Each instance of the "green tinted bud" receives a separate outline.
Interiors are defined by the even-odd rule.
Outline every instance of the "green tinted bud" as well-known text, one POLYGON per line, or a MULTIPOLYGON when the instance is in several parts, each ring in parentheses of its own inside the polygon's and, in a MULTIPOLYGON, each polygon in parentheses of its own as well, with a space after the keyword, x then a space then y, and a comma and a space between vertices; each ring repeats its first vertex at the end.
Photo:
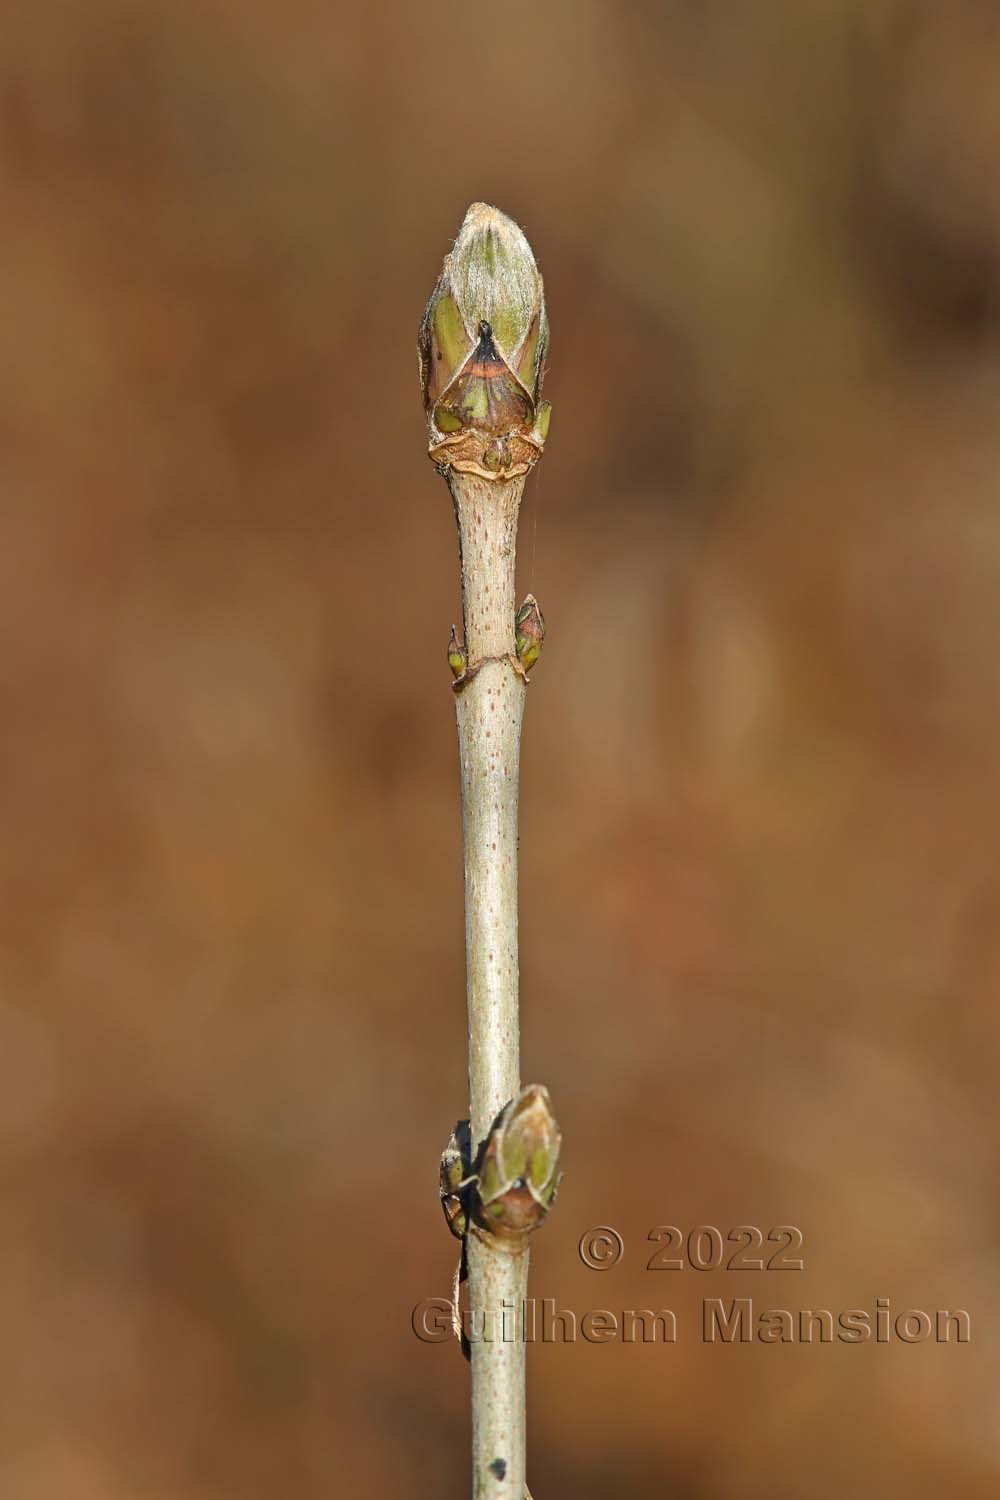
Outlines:
POLYGON ((466 670, 467 660, 465 649, 458 637, 456 628, 453 624, 448 647, 448 663, 456 679, 460 678, 466 670))
POLYGON ((474 1180, 469 1170, 468 1154, 469 1136, 468 1121, 461 1121, 455 1128, 441 1157, 439 1177, 442 1208, 449 1228, 456 1237, 463 1238, 467 1229, 466 1193, 474 1180))
POLYGON ((548 1092, 543 1086, 533 1085, 523 1090, 502 1112, 485 1143, 478 1185, 478 1215, 481 1226, 506 1237, 518 1237, 538 1228, 554 1200, 559 1179, 558 1166, 562 1136, 552 1113, 548 1092))
POLYGON ((515 644, 518 657, 526 671, 530 670, 539 658, 546 631, 545 622, 534 596, 529 594, 517 612, 515 623, 515 644))
POLYGON ((470 207, 426 309, 418 343, 421 382, 434 461, 441 466, 497 479, 527 472, 542 452, 547 421, 541 421, 538 403, 548 339, 543 283, 530 246, 520 228, 499 210, 480 202, 470 207))

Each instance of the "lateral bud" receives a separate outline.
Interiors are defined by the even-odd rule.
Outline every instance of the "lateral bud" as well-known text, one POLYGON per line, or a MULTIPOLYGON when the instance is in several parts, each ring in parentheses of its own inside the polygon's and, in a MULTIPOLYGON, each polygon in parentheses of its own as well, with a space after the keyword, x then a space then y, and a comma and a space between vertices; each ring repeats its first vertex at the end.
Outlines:
POLYGON ((532 1084, 521 1091, 502 1111, 485 1142, 482 1153, 476 1201, 476 1220, 482 1230, 506 1239, 519 1240, 540 1226, 555 1200, 560 1178, 558 1168, 562 1136, 553 1114, 547 1088, 532 1084))
POLYGON ((545 621, 537 602, 533 595, 529 593, 518 610, 515 619, 515 643, 517 655, 526 672, 530 671, 539 658, 546 631, 545 621))
POLYGON ((451 635, 449 641, 447 658, 449 666, 456 680, 464 675, 467 665, 467 657, 465 649, 457 634, 457 629, 454 624, 451 629, 451 635))
POLYGON ((439 1187, 442 1210, 451 1233, 458 1238, 464 1238, 468 1224, 466 1201, 467 1192, 475 1180, 469 1169, 469 1123, 466 1119, 457 1123, 442 1154, 439 1173, 439 1187))

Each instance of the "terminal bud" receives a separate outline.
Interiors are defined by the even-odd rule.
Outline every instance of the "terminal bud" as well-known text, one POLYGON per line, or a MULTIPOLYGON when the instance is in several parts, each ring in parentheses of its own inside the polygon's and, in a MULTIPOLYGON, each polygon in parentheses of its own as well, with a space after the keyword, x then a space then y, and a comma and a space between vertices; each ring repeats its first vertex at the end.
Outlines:
POLYGON ((526 473, 541 454, 548 426, 549 406, 539 402, 548 334, 542 279, 527 239, 512 219, 485 203, 474 203, 469 209, 425 311, 418 342, 421 381, 430 439, 430 456, 441 467, 498 479, 526 473))

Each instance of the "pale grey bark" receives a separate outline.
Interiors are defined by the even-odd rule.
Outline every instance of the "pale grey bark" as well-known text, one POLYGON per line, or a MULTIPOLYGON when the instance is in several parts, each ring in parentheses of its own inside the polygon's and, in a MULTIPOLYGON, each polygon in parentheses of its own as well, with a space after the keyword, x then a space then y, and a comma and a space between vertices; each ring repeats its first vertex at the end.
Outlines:
MULTIPOLYGON (((449 476, 460 536, 466 675, 456 692, 462 792, 469 1048, 470 1123, 474 1155, 500 1110, 519 1090, 517 839, 520 740, 526 683, 514 651, 516 522, 525 478, 491 480, 453 471, 449 476)), ((474 1500, 520 1500, 525 1488, 525 1365, 519 1318, 527 1288, 528 1251, 472 1230, 467 1240, 472 1380, 474 1500)))

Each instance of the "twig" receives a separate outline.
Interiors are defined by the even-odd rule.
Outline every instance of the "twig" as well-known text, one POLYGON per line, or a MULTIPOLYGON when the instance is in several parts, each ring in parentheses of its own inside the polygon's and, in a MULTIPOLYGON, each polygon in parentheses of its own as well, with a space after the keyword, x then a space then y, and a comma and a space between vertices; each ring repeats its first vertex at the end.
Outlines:
POLYGON ((471 206, 425 314, 420 340, 421 372, 433 459, 449 483, 458 526, 461 560, 463 637, 453 630, 447 653, 455 678, 460 759, 464 859, 471 1144, 464 1164, 451 1149, 455 1186, 469 1192, 461 1208, 453 1192, 448 1216, 453 1228, 470 1227, 466 1242, 470 1316, 474 1500, 518 1500, 525 1490, 524 1345, 520 1326, 528 1272, 527 1234, 540 1223, 555 1194, 559 1137, 544 1088, 519 1091, 517 868, 519 759, 527 664, 536 659, 545 627, 533 598, 516 610, 515 554, 518 513, 526 475, 543 450, 549 409, 538 401, 548 333, 541 278, 524 234, 506 216, 482 203, 471 206))
MULTIPOLYGON (((519 1043, 517 865, 518 774, 525 682, 510 666, 514 650, 514 545, 523 478, 491 483, 472 475, 452 474, 450 481, 459 529, 462 565, 465 642, 470 664, 483 663, 457 695, 464 854, 470 1110, 470 1125, 474 1147, 483 1141, 500 1109, 519 1091, 519 1043)), ((520 1338, 472 1343, 473 1496, 520 1496, 525 1483, 525 1346, 520 1338)), ((506 1307, 520 1312, 527 1293, 528 1250, 510 1254, 486 1237, 473 1234, 467 1246, 469 1307, 496 1315, 506 1307)))

